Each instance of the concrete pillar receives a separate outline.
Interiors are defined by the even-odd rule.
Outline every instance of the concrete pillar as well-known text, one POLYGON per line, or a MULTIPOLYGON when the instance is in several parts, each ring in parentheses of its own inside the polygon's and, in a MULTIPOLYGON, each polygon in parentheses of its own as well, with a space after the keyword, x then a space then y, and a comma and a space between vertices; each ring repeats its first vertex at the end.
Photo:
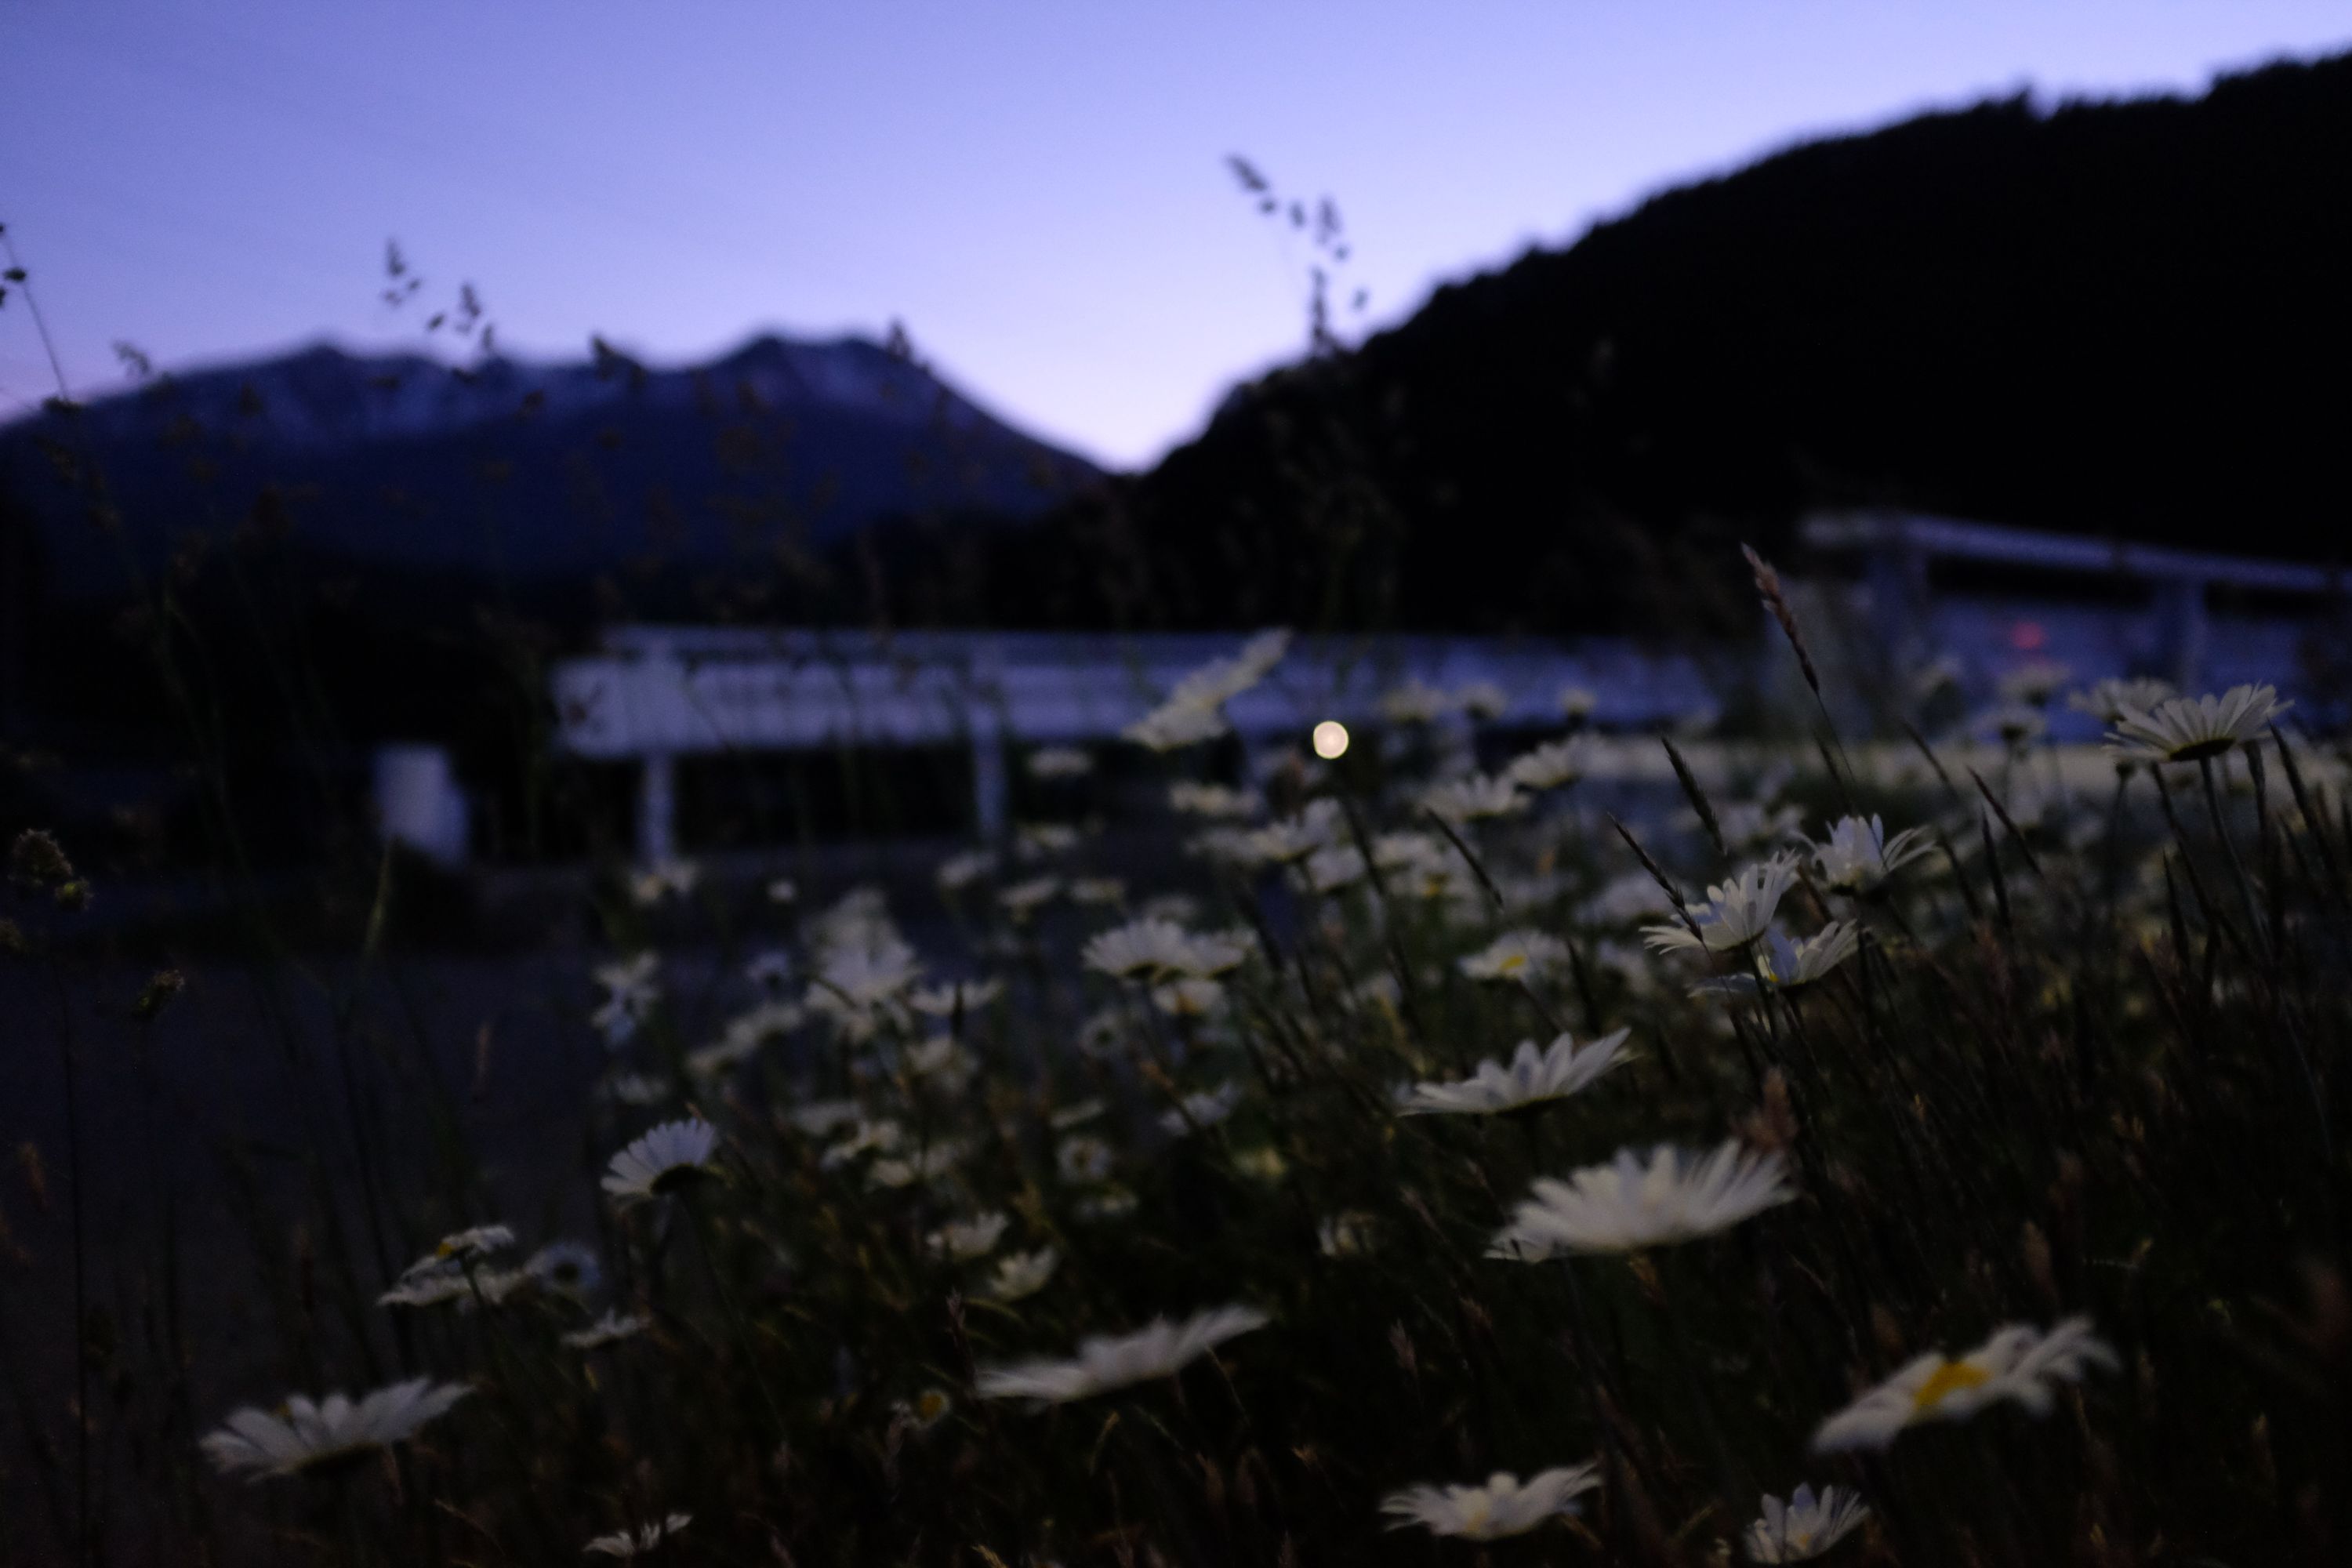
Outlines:
POLYGON ((638 863, 648 865, 673 858, 675 851, 675 756, 665 752, 646 754, 641 762, 636 805, 635 847, 638 863))
POLYGON ((1926 556, 1898 520, 1892 520, 1881 531, 1866 554, 1864 576, 1869 597, 1871 628, 1878 655, 1887 663, 1887 675, 1902 679, 1937 654, 1932 599, 1926 556))
POLYGON ((2185 694, 2197 695, 2201 680, 2208 643, 2207 583, 2198 576, 2160 579, 2157 586, 2158 655, 2163 673, 2185 694))
POLYGON ((443 747, 428 744, 387 744, 377 749, 373 758, 373 792, 380 831, 387 840, 405 845, 444 867, 460 867, 467 858, 469 824, 467 802, 456 780, 450 756, 443 747))
POLYGON ((1010 786, 1002 731, 992 713, 982 710, 971 714, 970 726, 974 823, 978 834, 983 840, 993 839, 1004 831, 1008 824, 1010 786))

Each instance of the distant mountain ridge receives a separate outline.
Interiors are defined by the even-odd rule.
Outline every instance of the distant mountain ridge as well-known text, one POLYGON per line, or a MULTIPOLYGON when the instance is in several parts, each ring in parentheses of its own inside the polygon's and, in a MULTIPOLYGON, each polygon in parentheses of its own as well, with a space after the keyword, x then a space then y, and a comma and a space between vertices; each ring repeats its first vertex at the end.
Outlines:
POLYGON ((808 342, 765 334, 704 365, 654 370, 599 342, 593 361, 564 363, 495 358, 457 368, 420 354, 357 355, 324 343, 268 360, 163 377, 64 414, 52 410, 0 427, 0 484, 43 521, 55 586, 69 594, 102 590, 119 580, 120 562, 82 520, 91 498, 71 482, 78 459, 94 459, 122 535, 149 566, 194 535, 228 535, 254 521, 287 530, 307 552, 348 563, 536 579, 589 574, 654 555, 697 566, 786 550, 821 550, 866 522, 926 517, 1005 519, 1033 516, 1097 478, 1090 463, 1007 426, 907 355, 856 337, 808 342))

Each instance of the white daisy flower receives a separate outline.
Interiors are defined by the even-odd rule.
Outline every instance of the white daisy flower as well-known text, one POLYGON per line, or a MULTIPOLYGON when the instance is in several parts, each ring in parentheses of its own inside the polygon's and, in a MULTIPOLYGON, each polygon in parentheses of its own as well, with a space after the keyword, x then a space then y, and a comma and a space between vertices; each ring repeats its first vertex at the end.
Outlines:
POLYGON ((1372 1216, 1360 1211, 1348 1211, 1324 1219, 1318 1226, 1318 1247, 1324 1257, 1335 1258, 1360 1256, 1371 1251, 1377 1234, 1377 1225, 1372 1216))
POLYGON ((411 1268, 412 1274, 421 1268, 448 1264, 461 1264, 511 1248, 515 1243, 514 1233, 508 1226, 496 1224, 468 1228, 444 1237, 428 1256, 411 1268))
POLYGON ((901 1189, 921 1182, 935 1181, 949 1174, 971 1154, 972 1146, 968 1140, 944 1139, 936 1141, 912 1158, 887 1157, 876 1161, 867 1171, 869 1185, 885 1189, 901 1189))
POLYGON ((1539 1177, 1490 1250, 1490 1256, 1538 1261, 1569 1254, 1622 1253, 1683 1242, 1717 1234, 1796 1195, 1785 1184, 1783 1162, 1777 1152, 1755 1152, 1729 1140, 1706 1154, 1659 1144, 1645 1162, 1632 1149, 1622 1149, 1612 1163, 1576 1170, 1566 1181, 1539 1177))
MULTIPOLYGON (((1778 992, 1794 991, 1816 983, 1851 957, 1858 949, 1862 928, 1850 922, 1832 921, 1812 936, 1792 942, 1777 929, 1769 932, 1758 955, 1764 984, 1778 992)), ((1754 996, 1759 990, 1759 978, 1755 973, 1737 973, 1703 980, 1690 987, 1692 996, 1717 995, 1754 996)))
POLYGON ((2068 696, 2067 706, 2073 710, 2083 712, 2111 727, 2120 723, 2126 715, 2147 712, 2179 694, 2168 681, 2153 678, 2105 678, 2068 696))
POLYGON ((2046 1414, 2053 1402, 2052 1384, 2081 1381, 2089 1366, 2116 1367, 2114 1350, 2095 1335, 2090 1319, 2079 1316, 2063 1321, 2045 1333, 2029 1325, 2010 1324, 1997 1331, 1981 1345, 1955 1361, 1935 1352, 1921 1355, 1825 1422, 1811 1439, 1815 1453, 1887 1447, 1906 1427, 1929 1421, 1962 1419, 1997 1402, 2014 1401, 2036 1415, 2046 1414))
POLYGON ((1255 938, 1245 930, 1192 933, 1170 967, 1173 973, 1198 979, 1209 979, 1240 966, 1250 952, 1255 938))
POLYGON ((2126 712, 2116 721, 2108 738, 2108 749, 2121 755, 2173 763, 2199 761, 2221 755, 2239 745, 2259 742, 2275 717, 2294 705, 2278 700, 2273 685, 2240 685, 2217 697, 2210 694, 2197 699, 2175 698, 2157 703, 2150 710, 2126 712))
POLYGON ((996 868, 995 855, 982 848, 957 852, 940 862, 935 872, 935 879, 939 888, 948 891, 960 890, 992 875, 996 868))
POLYGON ((845 946, 827 952, 804 1001, 810 1009, 825 1015, 844 1038, 856 1042, 869 1039, 886 1025, 903 1020, 902 995, 921 978, 921 963, 912 949, 893 935, 882 933, 869 945, 845 946))
POLYGON ((1231 1158, 1235 1170, 1245 1176, 1268 1185, 1278 1184, 1287 1173, 1288 1164, 1280 1151, 1269 1144, 1260 1144, 1233 1152, 1231 1158))
POLYGON ((1211 1016, 1223 1006, 1225 989, 1218 981, 1202 978, 1183 977, 1155 986, 1150 993, 1151 1002, 1160 1011, 1172 1017, 1198 1019, 1211 1016))
POLYGON ((1765 1495, 1761 1501, 1761 1517, 1750 1524, 1742 1541, 1749 1561, 1765 1565, 1805 1562, 1822 1555, 1868 1519, 1871 1512, 1855 1492, 1832 1484, 1816 1498, 1810 1485, 1800 1484, 1785 1506, 1777 1496, 1765 1495))
POLYGON ((709 1163, 717 1141, 717 1131, 706 1121, 690 1118, 656 1125, 613 1157, 601 1184, 609 1196, 623 1205, 673 1193, 712 1173, 709 1163))
POLYGON ((629 885, 632 899, 636 904, 649 906, 667 897, 684 897, 691 893, 700 879, 700 867, 688 859, 673 858, 653 862, 632 875, 629 885))
POLYGON ((689 1075, 708 1085, 709 1081, 720 1079, 756 1055, 761 1042, 760 1037, 750 1036, 734 1036, 696 1049, 686 1056, 685 1062, 689 1075))
POLYGON ((660 961, 657 954, 648 952, 597 966, 592 973, 593 981, 606 993, 590 1016, 590 1023, 603 1035, 608 1047, 616 1047, 627 1041, 659 1001, 660 992, 657 981, 660 961))
POLYGON ((2052 696, 2072 678, 2072 670, 2064 664, 2044 659, 2035 659, 2012 668, 2000 677, 1999 687, 2002 698, 2010 702, 2039 707, 2046 705, 2052 696))
POLYGON ((1185 852, 1190 856, 1224 865, 1235 870, 1254 869, 1262 863, 1255 835, 1252 830, 1231 826, 1216 826, 1191 836, 1184 842, 1185 852))
POLYGON ((1499 718, 1510 706, 1509 698, 1500 686, 1491 681, 1479 680, 1467 683, 1453 692, 1451 701, 1453 706, 1475 717, 1489 720, 1499 718))
POLYGON ((1116 1168, 1116 1157, 1108 1142, 1090 1134, 1076 1134, 1063 1138, 1056 1150, 1056 1169, 1063 1182, 1076 1184, 1089 1184, 1107 1180, 1116 1168))
POLYGON ((522 1265, 521 1273, 527 1279, 543 1289, 577 1299, 595 1293, 602 1282, 601 1261, 593 1249, 580 1242, 564 1239, 547 1244, 532 1254, 522 1265))
POLYGON ((768 883, 765 889, 768 898, 772 903, 788 904, 795 901, 799 896, 796 882, 792 878, 776 878, 768 883))
POLYGON ((788 1000, 772 998, 761 1002, 729 1019, 723 1029, 723 1037, 731 1043, 749 1042, 755 1046, 789 1034, 799 1027, 804 1020, 804 1009, 799 1005, 788 1000))
POLYGON ((564 1333, 562 1341, 567 1347, 585 1351, 601 1348, 638 1334, 650 1326, 651 1318, 639 1314, 622 1314, 609 1308, 602 1316, 583 1329, 564 1333))
POLYGON ((1474 980, 1503 982, 1528 981, 1567 964, 1570 952, 1564 942, 1545 932, 1523 930, 1503 933, 1479 952, 1461 958, 1456 964, 1462 973, 1474 980))
POLYGON ((1570 1034, 1560 1034, 1549 1047, 1539 1049, 1533 1041, 1521 1041, 1508 1067, 1492 1058, 1483 1059, 1469 1079, 1456 1082, 1428 1082, 1412 1086, 1400 1108, 1400 1114, 1499 1114, 1570 1097, 1629 1058, 1622 1051, 1630 1031, 1621 1029, 1580 1047, 1570 1034))
POLYGON ((1163 892, 1151 897, 1141 905, 1138 912, 1142 918, 1156 919, 1183 926, 1197 923, 1202 914, 1201 901, 1191 894, 1180 892, 1163 892))
POLYGON ((1072 901, 1083 906, 1116 906, 1125 901, 1126 890, 1124 882, 1116 877, 1077 878, 1068 885, 1072 901))
POLYGON ((1181 1136, 1196 1130, 1204 1130, 1226 1120, 1240 1104, 1243 1090, 1239 1083, 1229 1081, 1212 1090, 1191 1093, 1181 1097, 1179 1108, 1163 1112, 1159 1120, 1161 1129, 1172 1135, 1181 1136))
POLYGON ((1064 885, 1059 877, 1045 876, 1027 879, 1005 888, 998 894, 998 902, 1011 919, 1020 922, 1030 919, 1037 910, 1062 892, 1064 885))
POLYGON ((1446 692, 1415 677, 1383 695, 1381 700, 1381 712, 1392 724, 1432 723, 1453 710, 1453 700, 1446 692))
POLYGON ((1016 857, 1024 861, 1035 861, 1071 852, 1080 844, 1082 836, 1080 828, 1068 823, 1052 822, 1019 823, 1014 829, 1016 857))
POLYGON ((921 974, 921 963, 911 948, 895 938, 887 937, 869 945, 843 947, 829 952, 806 999, 811 1007, 870 1009, 893 1000, 916 984, 921 974))
POLYGON ((1315 892, 1327 895, 1339 891, 1363 879, 1367 874, 1368 864, 1362 853, 1351 845, 1338 845, 1319 848, 1308 857, 1303 869, 1307 883, 1315 892))
POLYGON ((1472 821, 1506 816, 1523 810, 1528 803, 1513 778, 1476 774, 1434 785, 1422 796, 1422 805, 1442 819, 1456 826, 1472 821))
POLYGON ((929 1236, 926 1246, 935 1255, 958 1262, 971 1261, 985 1256, 993 1250, 1010 1225, 1010 1217, 1000 1212, 991 1212, 966 1220, 951 1222, 929 1236))
POLYGON ((1512 760, 1502 775, 1516 786, 1537 794, 1573 784, 1581 778, 1589 767, 1590 749, 1580 739, 1573 738, 1543 743, 1512 760))
POLYGON ((1247 953, 1244 938, 1227 933, 1189 933, 1170 921, 1148 915, 1090 938, 1081 954, 1086 966, 1114 977, 1188 975, 1207 979, 1239 964, 1247 953))
POLYGON ((1971 728, 1979 736, 2012 747, 2023 747, 2045 735, 2048 729, 2048 720, 2040 709, 2021 703, 2010 702, 1997 705, 1979 714, 1972 721, 1971 728))
POLYGON ((1058 1267, 1059 1258, 1057 1250, 1049 1247, 1034 1251, 1011 1253, 999 1259, 988 1281, 976 1293, 977 1299, 1006 1306, 1037 1293, 1049 1280, 1058 1267))
POLYGON ((476 1267, 493 1255, 512 1247, 515 1238, 510 1228, 500 1224, 469 1228, 446 1237, 435 1248, 407 1268, 393 1287, 378 1296, 378 1305, 422 1308, 470 1299, 487 1276, 476 1267))
POLYGON ((1581 721, 1589 718, 1598 706, 1598 695, 1590 689, 1578 685, 1571 684, 1562 688, 1556 700, 1562 715, 1571 721, 1581 721))
POLYGON ((900 940, 888 912, 887 895, 881 889, 867 884, 850 889, 812 921, 812 942, 820 952, 827 953, 852 948, 871 948, 900 940))
POLYGON ((620 1104, 641 1108, 656 1104, 670 1096, 671 1087, 667 1081, 657 1077, 634 1072, 615 1073, 604 1082, 601 1089, 604 1096, 620 1104))
POLYGON ((1222 712, 1215 707, 1171 700, 1155 709, 1121 730, 1121 736, 1155 752, 1165 752, 1215 738, 1226 732, 1228 725, 1222 712))
POLYGON ((886 1118, 872 1121, 857 1120, 846 1134, 829 1146, 820 1157, 820 1169, 835 1169, 862 1155, 871 1152, 887 1152, 897 1149, 905 1139, 905 1129, 897 1121, 886 1118))
POLYGON ((658 1522, 646 1524, 634 1531, 626 1530, 592 1539, 583 1549, 583 1555, 605 1555, 624 1559, 633 1558, 654 1551, 671 1536, 685 1529, 691 1522, 691 1515, 682 1512, 673 1512, 658 1522))
POLYGON ((1171 690, 1168 700, 1172 704, 1219 706, 1260 683, 1286 655, 1291 635, 1286 629, 1276 628, 1256 634, 1231 658, 1214 660, 1185 675, 1171 690))
POLYGON ((948 1094, 960 1093, 978 1072, 979 1061, 954 1036, 941 1034, 906 1049, 900 1061, 908 1076, 926 1081, 930 1087, 948 1094))
POLYGON ((1305 858, 1333 842, 1345 825, 1338 803, 1325 797, 1312 801, 1300 813, 1249 833, 1245 842, 1255 863, 1282 865, 1305 858))
POLYGON ((950 1413, 953 1407, 951 1398, 942 1388, 931 1387, 921 1392, 911 1401, 893 1402, 893 1416, 919 1432, 929 1430, 950 1413))
POLYGON ((1724 952, 1742 947, 1762 936, 1769 927, 1780 900, 1796 879, 1797 863, 1792 858, 1778 856, 1748 868, 1729 881, 1707 888, 1707 903, 1689 911, 1690 922, 1653 925, 1642 928, 1649 946, 1657 952, 1677 950, 1724 952))
POLYGON ((918 988, 908 994, 906 1001, 914 1012, 931 1017, 949 1018, 960 1010, 968 1015, 990 1005, 1003 994, 1003 980, 992 978, 918 988))
POLYGON ((1887 838, 1880 816, 1874 815, 1866 820, 1850 815, 1833 824, 1824 843, 1805 843, 1825 885, 1833 890, 1860 896, 1874 892, 1894 871, 1928 853, 1932 847, 1927 827, 1912 827, 1887 838))
POLYGON ((1483 1485, 1417 1486, 1391 1495, 1381 1502, 1382 1511, 1394 1517, 1391 1529, 1418 1524, 1436 1534, 1485 1542, 1527 1533, 1554 1518, 1579 1512, 1578 1496, 1599 1488, 1598 1467, 1591 1463, 1546 1469, 1522 1481, 1507 1472, 1496 1472, 1483 1485))
POLYGON ((387 1307, 423 1309, 470 1300, 477 1285, 461 1268, 452 1266, 414 1268, 378 1297, 377 1304, 387 1307))
POLYGON ((1069 746, 1055 746, 1039 749, 1027 757, 1027 770, 1032 777, 1043 781, 1066 780, 1083 776, 1093 771, 1093 760, 1084 750, 1069 746))
POLYGON ((253 1477, 328 1473, 410 1437, 468 1394, 465 1384, 439 1384, 419 1377, 380 1389, 355 1402, 337 1392, 316 1403, 302 1394, 290 1395, 276 1415, 248 1406, 232 1413, 222 1428, 201 1439, 202 1449, 220 1472, 251 1471, 253 1477))
POLYGON ((1672 914, 1673 907, 1664 889, 1647 872, 1631 872, 1617 876, 1582 903, 1581 917, 1591 923, 1604 925, 1625 925, 1649 917, 1672 914))
POLYGON ((1213 819, 1244 819, 1254 814, 1258 805, 1257 798, 1249 792, 1218 784, 1180 781, 1170 785, 1169 799, 1171 809, 1179 813, 1213 819))
POLYGON ((1087 1195, 1076 1205, 1076 1213, 1080 1219, 1091 1222, 1106 1222, 1122 1219, 1134 1213, 1139 1201, 1134 1193, 1123 1187, 1113 1186, 1087 1195))
POLYGON ((822 1137, 842 1127, 855 1123, 862 1118, 862 1109, 856 1100, 847 1099, 830 1099, 812 1102, 793 1108, 786 1113, 786 1118, 800 1132, 811 1137, 822 1137))
POLYGON ((1121 979, 1148 973, 1170 971, 1179 967, 1187 952, 1190 938, 1183 929, 1170 920, 1146 915, 1093 936, 1081 952, 1085 966, 1121 979))
POLYGON ((1410 870, 1433 864, 1452 862, 1457 858, 1453 849, 1435 835, 1419 830, 1399 830, 1378 835, 1372 841, 1372 863, 1384 871, 1391 872, 1410 870))
MULTIPOLYGON (((1802 812, 1792 806, 1772 806, 1756 801, 1733 801, 1717 811, 1717 826, 1728 849, 1736 853, 1747 852, 1793 835, 1802 822, 1802 812)), ((1676 820, 1687 830, 1697 830, 1703 826, 1695 810, 1682 814, 1676 820)))
POLYGON ((1271 1319, 1255 1309, 1235 1305, 1206 1310, 1181 1322, 1158 1318, 1139 1331, 1119 1337, 1097 1336, 1083 1339, 1074 1360, 1040 1359, 980 1370, 976 1389, 983 1399, 1029 1399, 1044 1405, 1069 1403, 1175 1374, 1188 1363, 1230 1340, 1265 1326, 1271 1319))

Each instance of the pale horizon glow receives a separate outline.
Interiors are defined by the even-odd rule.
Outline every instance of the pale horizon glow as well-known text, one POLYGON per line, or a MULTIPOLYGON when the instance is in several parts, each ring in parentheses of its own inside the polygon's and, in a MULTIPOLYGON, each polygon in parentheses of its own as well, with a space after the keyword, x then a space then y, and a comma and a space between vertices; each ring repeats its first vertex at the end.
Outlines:
MULTIPOLYGON (((131 342, 166 370, 243 360, 326 339, 363 351, 425 350, 421 308, 392 312, 378 300, 385 240, 397 237, 439 307, 474 282, 509 353, 576 359, 594 331, 663 365, 705 360, 761 332, 881 337, 903 321, 918 352, 968 395, 1014 424, 1113 467, 1140 466, 1194 432, 1228 387, 1303 348, 1309 247, 1251 209, 1223 162, 1245 154, 1287 194, 1337 198, 1355 248, 1339 288, 1370 297, 1339 323, 1349 337, 1404 319, 1438 284, 1574 237, 1655 192, 1805 139, 2027 89, 2044 99, 2200 90, 2217 71, 2324 53, 2352 38, 2352 11, 2340 3, 1977 0, 1928 10, 1853 0, 1792 5, 1493 5, 1470 14, 1398 5, 1102 7, 1042 4, 809 8, 351 0, 326 6, 275 0, 0 3, 0 216, 30 270, 77 396, 125 386, 112 345, 131 342)), ((31 322, 15 297, 0 307, 0 419, 55 389, 31 322)))

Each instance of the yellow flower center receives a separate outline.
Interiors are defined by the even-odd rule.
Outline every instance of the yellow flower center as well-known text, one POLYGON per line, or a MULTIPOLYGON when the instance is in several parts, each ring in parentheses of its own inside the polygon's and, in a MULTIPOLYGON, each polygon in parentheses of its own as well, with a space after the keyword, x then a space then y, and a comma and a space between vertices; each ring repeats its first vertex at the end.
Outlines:
POLYGON ((1514 952, 1503 956, 1497 963, 1497 972, 1504 974, 1516 973, 1526 967, 1528 962, 1528 956, 1523 952, 1514 952))
POLYGON ((1948 1361, 1937 1369, 1914 1395, 1914 1413, 1923 1413, 1933 1408, 1952 1394, 1981 1385, 1990 1380, 1990 1374, 1984 1370, 1965 1361, 1954 1362, 1948 1361))

